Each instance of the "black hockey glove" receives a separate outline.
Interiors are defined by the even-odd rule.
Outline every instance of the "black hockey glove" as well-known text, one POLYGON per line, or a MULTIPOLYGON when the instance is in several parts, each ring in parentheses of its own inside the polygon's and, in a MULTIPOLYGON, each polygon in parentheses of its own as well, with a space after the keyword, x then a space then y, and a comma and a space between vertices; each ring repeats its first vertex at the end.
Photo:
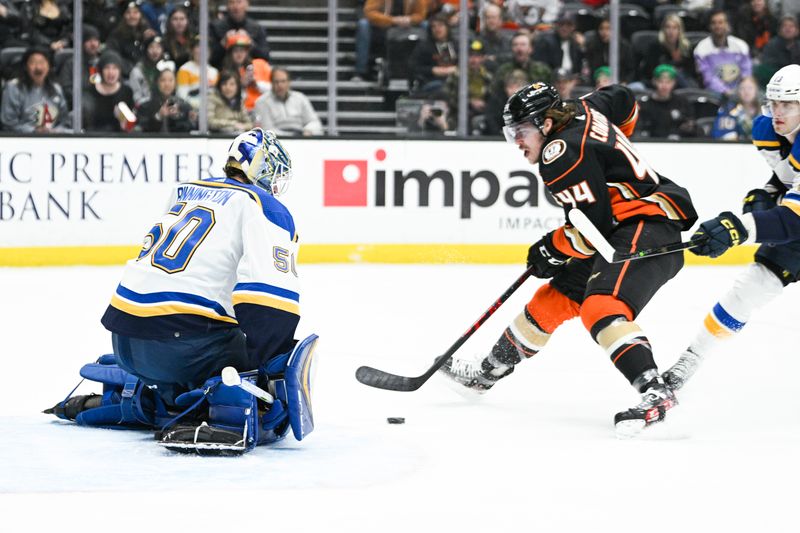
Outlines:
POLYGON ((715 258, 721 255, 731 247, 738 245, 747 240, 748 233, 740 219, 731 212, 725 211, 715 218, 702 223, 699 228, 692 236, 691 240, 700 244, 689 251, 697 255, 715 258))
POLYGON ((749 191, 743 201, 743 205, 742 212, 746 214, 755 211, 760 211, 770 209, 777 205, 776 198, 766 190, 761 188, 760 188, 749 191))
POLYGON ((528 268, 534 267, 533 276, 544 279, 551 278, 557 273, 568 258, 569 257, 556 250, 552 243, 551 234, 547 234, 529 248, 527 259, 527 264, 528 268))

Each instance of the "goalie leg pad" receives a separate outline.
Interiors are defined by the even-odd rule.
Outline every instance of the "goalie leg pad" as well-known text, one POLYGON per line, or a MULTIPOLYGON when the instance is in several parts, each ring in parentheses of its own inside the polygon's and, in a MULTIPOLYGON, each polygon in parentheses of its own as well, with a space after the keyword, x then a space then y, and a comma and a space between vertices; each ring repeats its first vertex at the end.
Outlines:
POLYGON ((311 398, 311 394, 314 365, 314 354, 318 336, 313 334, 297 343, 289 356, 284 374, 284 379, 276 381, 275 386, 277 395, 285 401, 287 407, 290 424, 295 438, 300 441, 314 430, 314 421, 311 398))
POLYGON ((135 376, 120 368, 112 354, 100 356, 97 362, 84 365, 79 374, 85 379, 103 384, 103 395, 71 396, 45 412, 66 420, 74 420, 78 425, 97 427, 119 427, 152 428, 167 420, 169 416, 167 409, 160 397, 135 376))

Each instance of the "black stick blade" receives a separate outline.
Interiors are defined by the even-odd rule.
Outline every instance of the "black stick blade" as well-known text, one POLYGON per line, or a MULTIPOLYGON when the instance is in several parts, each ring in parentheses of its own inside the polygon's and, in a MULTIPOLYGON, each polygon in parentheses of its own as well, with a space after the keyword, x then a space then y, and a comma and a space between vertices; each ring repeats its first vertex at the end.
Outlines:
POLYGON ((405 392, 416 391, 427 379, 405 377, 389 373, 367 366, 360 366, 356 372, 356 379, 363 384, 368 386, 385 390, 389 390, 405 392))

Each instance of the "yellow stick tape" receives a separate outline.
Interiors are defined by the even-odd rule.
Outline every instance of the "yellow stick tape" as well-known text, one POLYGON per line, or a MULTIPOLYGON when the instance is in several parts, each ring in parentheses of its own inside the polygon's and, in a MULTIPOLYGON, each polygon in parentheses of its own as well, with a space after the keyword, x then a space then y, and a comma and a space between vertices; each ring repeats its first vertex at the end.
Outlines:
MULTIPOLYGON (((495 264, 524 264, 529 245, 507 244, 377 244, 363 245, 355 244, 301 244, 299 260, 301 264, 334 263, 387 263, 394 264, 411 263, 432 264, 455 263, 495 264)), ((11 267, 91 265, 120 265, 137 256, 141 246, 75 246, 71 247, 42 247, 0 248, 0 266, 11 267)), ((732 249, 718 259, 702 258, 689 253, 685 253, 686 265, 740 265, 752 262, 756 246, 740 246, 732 249)))

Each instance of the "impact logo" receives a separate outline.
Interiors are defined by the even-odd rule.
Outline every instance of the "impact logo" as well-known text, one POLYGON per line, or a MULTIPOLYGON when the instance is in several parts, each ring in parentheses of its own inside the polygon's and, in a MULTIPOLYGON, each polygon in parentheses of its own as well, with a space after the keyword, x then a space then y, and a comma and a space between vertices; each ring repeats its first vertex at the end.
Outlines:
MULTIPOLYGON (((367 206, 368 182, 368 165, 366 160, 324 160, 324 206, 343 206, 358 207, 367 206)), ((379 161, 383 161, 387 155, 383 149, 376 151, 375 157, 379 161)))
POLYGON ((386 150, 379 149, 374 152, 374 160, 378 162, 374 170, 370 170, 370 161, 365 159, 323 160, 323 205, 327 207, 402 207, 407 205, 423 207, 435 206, 456 208, 461 219, 470 219, 475 208, 488 208, 500 203, 513 207, 537 207, 541 194, 552 207, 559 205, 547 191, 541 192, 539 181, 534 173, 526 170, 512 170, 501 180, 495 172, 487 169, 445 169, 425 170, 410 168, 388 169, 384 163, 387 158, 386 150))

